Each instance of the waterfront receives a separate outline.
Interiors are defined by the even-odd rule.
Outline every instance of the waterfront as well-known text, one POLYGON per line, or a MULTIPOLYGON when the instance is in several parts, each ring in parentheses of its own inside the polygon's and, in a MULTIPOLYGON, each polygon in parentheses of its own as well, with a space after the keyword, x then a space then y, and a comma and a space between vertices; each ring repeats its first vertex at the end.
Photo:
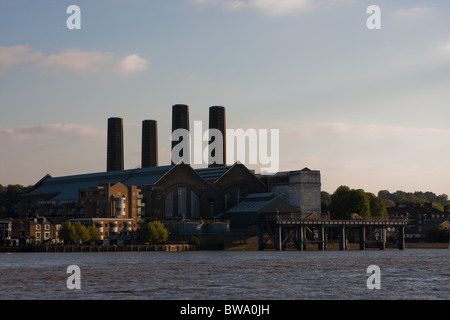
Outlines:
POLYGON ((392 250, 342 251, 263 251, 200 251, 166 252, 28 253, 0 253, 0 299, 64 300, 75 299, 135 299, 239 300, 356 299, 427 299, 450 299, 450 250, 428 249, 412 249, 403 251, 392 250), (79 265, 81 272, 81 290, 69 290, 65 284, 69 276, 66 272, 68 265, 79 265), (378 265, 381 271, 381 289, 367 289, 367 267, 371 265, 378 265))

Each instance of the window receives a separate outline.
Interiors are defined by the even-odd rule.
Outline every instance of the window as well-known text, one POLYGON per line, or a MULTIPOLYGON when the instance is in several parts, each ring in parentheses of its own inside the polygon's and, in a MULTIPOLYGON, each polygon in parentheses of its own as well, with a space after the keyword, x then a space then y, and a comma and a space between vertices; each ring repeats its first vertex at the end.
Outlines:
POLYGON ((36 239, 40 239, 41 237, 41 233, 39 232, 37 232, 35 233, 36 239))
POLYGON ((41 225, 37 224, 39 225, 36 225, 36 230, 41 230, 41 225))
POLYGON ((45 232, 45 236, 44 234, 46 240, 49 239, 50 239, 50 233, 49 232, 45 232))
POLYGON ((45 230, 50 230, 50 225, 49 224, 45 224, 44 228, 45 226, 45 230))

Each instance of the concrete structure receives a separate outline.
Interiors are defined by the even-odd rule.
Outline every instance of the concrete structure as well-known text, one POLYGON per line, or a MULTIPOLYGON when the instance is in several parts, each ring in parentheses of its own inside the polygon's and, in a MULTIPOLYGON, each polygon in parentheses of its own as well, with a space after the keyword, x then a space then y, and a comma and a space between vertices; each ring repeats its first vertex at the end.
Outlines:
POLYGON ((158 167, 158 144, 157 121, 153 120, 144 120, 142 123, 142 151, 141 155, 142 161, 142 168, 153 167, 158 167))
MULTIPOLYGON (((215 149, 211 156, 221 159, 221 163, 217 163, 211 160, 207 163, 209 167, 215 167, 226 166, 226 118, 225 111, 226 113, 225 107, 221 106, 213 106, 209 108, 209 129, 216 129, 220 131, 223 139, 222 143, 222 147, 219 149, 215 149)), ((210 139, 209 144, 215 140, 210 139)))
POLYGON ((123 118, 108 118, 107 148, 107 171, 119 171, 124 169, 124 158, 123 135, 123 118))
POLYGON ((293 171, 280 172, 272 176, 261 176, 261 179, 268 185, 268 191, 276 193, 278 195, 296 209, 304 217, 312 213, 321 214, 321 180, 320 171, 305 168, 301 170, 293 171))

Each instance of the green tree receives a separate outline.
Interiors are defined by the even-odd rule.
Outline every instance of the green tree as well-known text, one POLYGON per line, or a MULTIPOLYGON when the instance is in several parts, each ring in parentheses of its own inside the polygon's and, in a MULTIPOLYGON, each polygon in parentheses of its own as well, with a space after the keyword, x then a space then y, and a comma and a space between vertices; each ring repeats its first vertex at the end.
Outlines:
POLYGON ((375 218, 385 219, 388 218, 388 215, 385 202, 382 198, 376 196, 372 193, 368 193, 366 194, 369 199, 370 215, 370 217, 375 218))
POLYGON ((85 242, 91 241, 90 240, 90 236, 88 231, 86 227, 79 221, 77 221, 74 225, 76 237, 76 241, 85 242))
POLYGON ((91 225, 87 228, 87 232, 89 236, 89 241, 97 242, 101 240, 101 236, 100 231, 93 225, 91 225))
POLYGON ((324 191, 321 191, 321 209, 322 213, 327 213, 330 211, 331 203, 331 196, 328 192, 324 191))
POLYGON ((74 225, 69 221, 68 221, 64 223, 59 230, 58 235, 60 239, 67 243, 73 242, 77 240, 77 237, 74 225))
POLYGON ((442 225, 438 225, 431 227, 426 233, 426 241, 429 242, 445 242, 449 241, 449 231, 445 229, 444 229, 442 225))
POLYGON ((160 221, 152 221, 142 226, 139 230, 139 234, 140 240, 147 242, 153 243, 164 242, 167 240, 168 236, 168 231, 163 225, 160 221))
POLYGON ((346 186, 340 186, 336 190, 331 197, 331 215, 333 219, 350 219, 352 213, 358 213, 361 217, 366 218, 370 217, 370 210, 369 199, 364 191, 360 189, 355 190, 350 188, 346 186))

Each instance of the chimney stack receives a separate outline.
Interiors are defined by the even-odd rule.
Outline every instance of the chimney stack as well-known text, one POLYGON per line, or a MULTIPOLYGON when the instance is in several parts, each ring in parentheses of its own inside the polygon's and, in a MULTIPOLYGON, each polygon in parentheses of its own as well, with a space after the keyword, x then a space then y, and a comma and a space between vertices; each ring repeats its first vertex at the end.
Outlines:
POLYGON ((119 171, 124 170, 124 159, 123 136, 123 119, 114 117, 108 119, 107 147, 107 171, 119 171))
MULTIPOLYGON (((212 160, 209 161, 208 167, 217 167, 226 166, 226 124, 225 107, 221 106, 213 106, 209 108, 209 129, 215 129, 219 130, 222 134, 223 140, 223 144, 221 149, 214 149, 210 156, 216 157, 217 158, 222 159, 222 163, 217 163, 215 162, 211 164, 212 160)), ((209 145, 212 142, 210 137, 209 145)))
POLYGON ((142 149, 141 153, 142 159, 141 158, 142 163, 141 164, 142 168, 150 167, 154 167, 158 166, 158 144, 157 125, 157 121, 153 120, 144 120, 142 123, 142 149))
MULTIPOLYGON (((178 129, 185 129, 189 131, 189 106, 187 105, 181 104, 177 104, 172 106, 172 132, 173 132, 178 129)), ((182 140, 181 139, 178 141, 172 141, 172 149, 179 144, 182 140)), ((179 155, 181 158, 186 155, 181 154, 179 155)), ((190 145, 189 141, 186 145, 190 145)), ((171 161, 173 166, 175 163, 171 161)))

